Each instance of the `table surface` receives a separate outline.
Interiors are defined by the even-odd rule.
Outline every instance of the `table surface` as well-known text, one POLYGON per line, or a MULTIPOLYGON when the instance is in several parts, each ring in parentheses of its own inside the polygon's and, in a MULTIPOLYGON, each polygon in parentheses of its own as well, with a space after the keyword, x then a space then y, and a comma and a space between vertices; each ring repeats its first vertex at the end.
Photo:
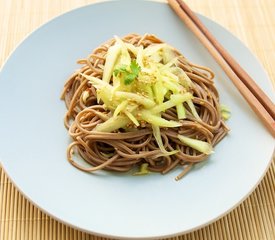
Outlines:
MULTIPOLYGON (((202 0, 188 0, 186 1, 193 10, 210 18, 223 26, 238 37, 256 56, 265 68, 273 84, 273 91, 275 84, 275 69, 273 65, 275 61, 275 0, 202 0)), ((196 240, 201 239, 213 240, 218 239, 275 239, 275 161, 274 158, 264 178, 252 194, 239 206, 221 219, 197 231, 170 239, 196 240)), ((20 194, 10 181, 2 168, 0 166, 0 240, 13 239, 24 239, 28 240, 37 239, 68 239, 79 240, 87 239, 102 240, 107 238, 98 237, 82 232, 61 223, 51 218, 34 206, 20 194)), ((60 0, 56 1, 44 0, 0 0, 0 62, 1 66, 18 43, 29 33, 50 19, 69 10, 94 2, 94 0, 60 0)))

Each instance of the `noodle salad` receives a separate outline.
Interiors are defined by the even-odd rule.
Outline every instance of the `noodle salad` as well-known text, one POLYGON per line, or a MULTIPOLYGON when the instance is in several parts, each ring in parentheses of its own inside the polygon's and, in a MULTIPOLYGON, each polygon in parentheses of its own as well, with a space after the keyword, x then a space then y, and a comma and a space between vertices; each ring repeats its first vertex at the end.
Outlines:
POLYGON ((195 164, 204 160, 213 152, 213 147, 230 131, 224 122, 230 117, 230 110, 219 103, 219 96, 214 84, 214 74, 211 69, 191 63, 178 51, 153 35, 147 34, 143 36, 135 34, 130 34, 122 38, 115 37, 97 48, 85 59, 81 59, 77 62, 83 66, 70 77, 65 84, 62 95, 68 110, 65 117, 65 125, 73 141, 67 148, 67 158, 71 164, 83 171, 92 172, 100 169, 123 172, 133 171, 133 175, 142 175, 154 172, 166 173, 177 167, 182 167, 183 171, 175 179, 181 179, 195 164), (92 166, 86 167, 74 160, 74 152, 92 166))

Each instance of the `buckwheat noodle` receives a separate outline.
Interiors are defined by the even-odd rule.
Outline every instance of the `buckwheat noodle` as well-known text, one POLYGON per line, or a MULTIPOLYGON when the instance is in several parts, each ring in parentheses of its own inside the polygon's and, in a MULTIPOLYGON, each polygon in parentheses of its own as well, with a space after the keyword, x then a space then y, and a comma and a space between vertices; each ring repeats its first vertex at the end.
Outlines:
MULTIPOLYGON (((149 124, 143 124, 132 131, 121 130, 111 133, 99 132, 93 131, 94 127, 98 124, 107 120, 109 111, 104 108, 103 104, 97 104, 96 90, 80 73, 100 78, 102 78, 105 59, 108 48, 114 44, 115 40, 112 39, 97 48, 85 59, 81 59, 77 62, 83 66, 68 79, 64 86, 62 97, 68 110, 65 116, 64 123, 73 141, 67 148, 67 157, 69 162, 79 169, 88 172, 92 172, 101 169, 122 172, 126 172, 144 163, 148 163, 148 169, 153 172, 159 172, 164 174, 181 165, 184 171, 175 178, 178 180, 190 170, 194 164, 201 162, 209 156, 183 144, 177 137, 178 134, 205 141, 214 146, 226 135, 229 130, 225 124, 221 116, 219 104, 219 96, 213 80, 214 74, 211 69, 190 62, 178 52, 179 60, 178 66, 183 69, 188 76, 192 81, 191 91, 194 97, 192 100, 202 121, 199 121, 194 118, 188 105, 184 103, 187 114, 186 119, 181 120, 182 126, 175 128, 161 128, 161 134, 164 146, 168 150, 180 150, 176 154, 164 157, 155 140, 151 128, 149 124), (73 152, 77 152, 91 167, 85 167, 73 160, 73 152), (89 96, 84 104, 82 96, 85 91, 89 91, 89 96)), ((153 44, 163 43, 153 35, 147 34, 143 36, 135 34, 129 34, 123 38, 123 41, 130 43, 136 46, 142 45, 146 47, 153 44)), ((162 113, 162 117, 168 120, 177 120, 176 108, 172 108, 162 113)))

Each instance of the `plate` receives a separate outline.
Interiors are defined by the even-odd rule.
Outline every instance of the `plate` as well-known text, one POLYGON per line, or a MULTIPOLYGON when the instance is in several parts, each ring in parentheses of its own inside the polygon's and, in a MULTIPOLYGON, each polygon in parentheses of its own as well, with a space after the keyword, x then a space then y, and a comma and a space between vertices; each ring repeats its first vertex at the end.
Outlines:
MULTIPOLYGON (((136 238, 144 239, 170 236, 185 233, 201 227, 219 218, 235 207, 248 196, 264 175, 270 162, 274 145, 273 139, 226 76, 208 53, 180 21, 167 4, 153 1, 112 1, 90 5, 71 11, 52 20, 35 31, 20 44, 5 63, 0 76, 0 107, 1 111, 0 140, 0 154, 3 167, 17 188, 34 204, 53 217, 65 223, 90 233, 109 237, 136 238), (75 61, 86 56, 101 43, 116 35, 122 36, 132 32, 141 34, 152 33, 177 48, 191 61, 212 68, 216 74, 216 84, 221 96, 221 102, 229 106, 232 111, 232 117, 228 122, 231 132, 215 149, 215 153, 205 163, 197 167, 179 182, 174 180, 180 169, 174 171, 166 175, 154 174, 142 177, 136 177, 129 174, 115 174, 104 172, 90 174, 82 172, 71 166, 66 159, 66 148, 70 140, 63 124, 65 109, 64 102, 59 99, 65 80, 78 66, 75 61)), ((204 23, 217 38, 251 75, 270 96, 271 94, 270 81, 260 64, 244 45, 225 29, 205 17, 199 16, 204 23)))

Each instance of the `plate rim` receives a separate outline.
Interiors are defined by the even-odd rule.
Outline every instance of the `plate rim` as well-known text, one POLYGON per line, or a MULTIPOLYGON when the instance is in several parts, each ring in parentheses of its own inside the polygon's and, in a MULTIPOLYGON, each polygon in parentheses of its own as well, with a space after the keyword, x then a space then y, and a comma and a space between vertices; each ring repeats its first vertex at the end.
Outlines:
MULTIPOLYGON (((251 195, 259 185, 265 176, 267 172, 271 165, 275 151, 274 145, 273 147, 273 152, 270 157, 268 163, 257 182, 250 190, 247 194, 226 211, 214 218, 190 229, 170 234, 146 237, 120 236, 111 235, 94 231, 88 230, 79 226, 74 225, 59 217, 49 212, 45 209, 41 207, 30 198, 17 184, 6 169, 0 155, 0 166, 2 167, 3 171, 19 193, 33 205, 37 208, 42 212, 46 214, 54 220, 58 221, 59 223, 63 224, 80 231, 97 236, 109 238, 132 239, 149 239, 166 238, 178 236, 186 234, 200 229, 211 224, 220 219, 232 211, 237 207, 251 195)), ((56 19, 75 11, 89 7, 93 5, 104 4, 111 2, 127 2, 127 0, 96 0, 93 2, 85 5, 70 9, 59 14, 49 19, 35 27, 35 28, 24 36, 13 48, 3 62, 0 71, 0 77, 3 70, 8 62, 12 56, 21 45, 30 37, 36 32, 56 19)), ((203 18, 222 29, 234 37, 253 57, 257 62, 268 80, 268 84, 272 87, 272 83, 268 73, 267 72, 262 63, 255 54, 255 53, 251 51, 245 43, 240 40, 237 36, 219 23, 204 15, 199 13, 195 12, 200 18, 203 18)), ((162 0, 137 0, 143 2, 152 2, 169 5, 168 3, 162 0)))

